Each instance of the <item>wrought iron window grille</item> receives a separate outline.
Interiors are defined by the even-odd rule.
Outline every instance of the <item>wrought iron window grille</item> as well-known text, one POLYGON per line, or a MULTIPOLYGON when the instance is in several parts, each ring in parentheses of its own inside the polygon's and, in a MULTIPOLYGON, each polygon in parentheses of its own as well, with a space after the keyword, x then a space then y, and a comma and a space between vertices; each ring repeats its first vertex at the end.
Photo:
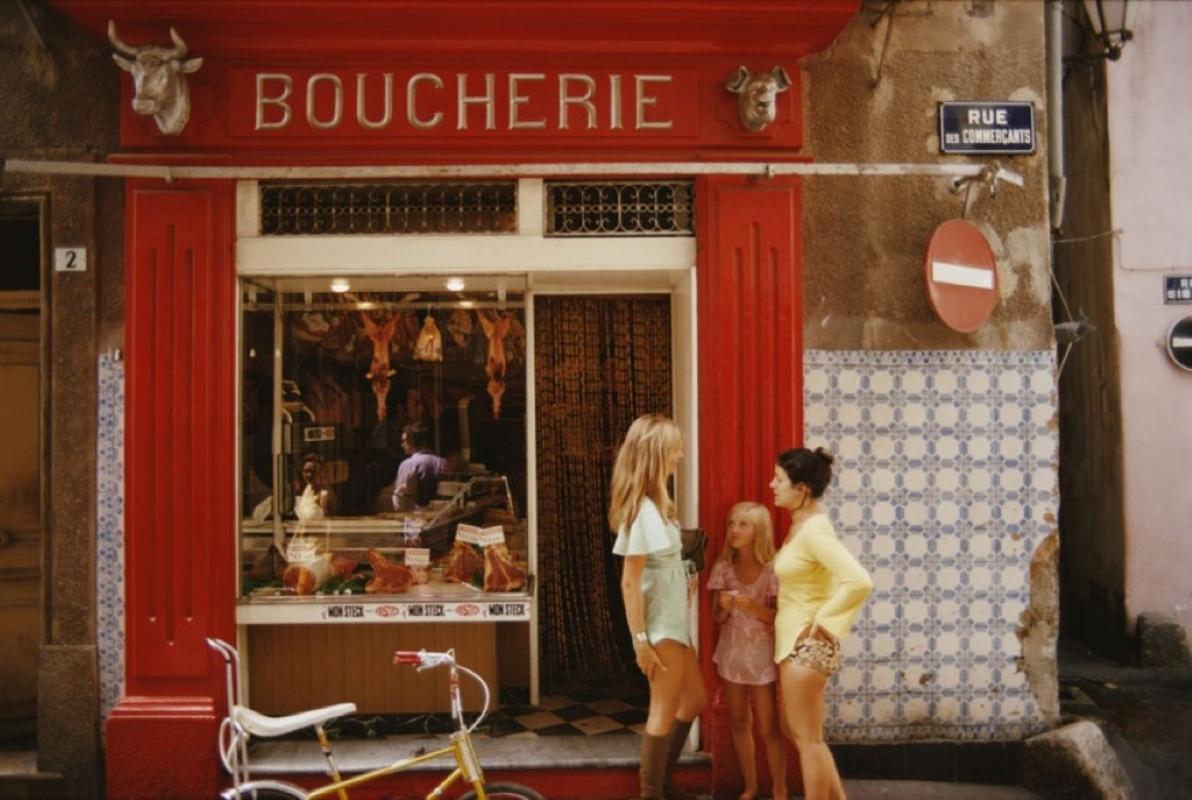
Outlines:
POLYGON ((404 182, 343 184, 262 184, 259 188, 261 235, 457 234, 515 233, 517 228, 517 181, 491 181, 462 183, 404 182))
POLYGON ((557 237, 633 236, 694 236, 694 190, 692 181, 659 181, 607 182, 546 182, 546 236, 557 237))

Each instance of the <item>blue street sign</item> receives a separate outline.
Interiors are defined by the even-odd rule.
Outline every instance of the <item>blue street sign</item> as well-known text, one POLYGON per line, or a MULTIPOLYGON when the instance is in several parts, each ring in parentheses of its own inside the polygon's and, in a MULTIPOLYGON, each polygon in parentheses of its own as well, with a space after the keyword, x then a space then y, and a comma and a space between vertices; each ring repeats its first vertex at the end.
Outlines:
POLYGON ((1029 154, 1035 152, 1037 138, 1033 103, 1027 102, 1001 101, 992 102, 971 101, 940 102, 939 111, 940 139, 941 152, 948 154, 995 153, 1004 154, 1029 154))

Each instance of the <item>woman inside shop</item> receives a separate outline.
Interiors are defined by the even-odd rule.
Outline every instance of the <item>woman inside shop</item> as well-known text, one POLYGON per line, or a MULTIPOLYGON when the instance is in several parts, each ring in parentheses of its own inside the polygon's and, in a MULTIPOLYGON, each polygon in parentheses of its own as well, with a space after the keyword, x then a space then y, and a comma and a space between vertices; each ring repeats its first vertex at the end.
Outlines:
POLYGON ((617 455, 613 471, 609 523, 617 535, 613 553, 625 557, 621 586, 637 664, 649 681, 650 707, 642 739, 640 775, 640 798, 677 798, 686 797, 671 786, 671 776, 694 719, 704 710, 706 695, 699 666, 688 632, 689 576, 681 555, 681 539, 675 505, 666 486, 683 456, 682 434, 673 420, 657 415, 639 417, 629 429, 617 455))
POLYGON ((836 766, 822 734, 825 711, 823 693, 827 681, 841 666, 841 643, 873 585, 868 574, 837 538, 831 522, 819 502, 831 479, 833 456, 822 448, 794 448, 779 454, 770 486, 777 507, 789 510, 792 524, 785 542, 772 563, 779 583, 778 609, 775 624, 775 661, 779 666, 784 728, 797 746, 807 800, 844 800, 845 795, 836 766))

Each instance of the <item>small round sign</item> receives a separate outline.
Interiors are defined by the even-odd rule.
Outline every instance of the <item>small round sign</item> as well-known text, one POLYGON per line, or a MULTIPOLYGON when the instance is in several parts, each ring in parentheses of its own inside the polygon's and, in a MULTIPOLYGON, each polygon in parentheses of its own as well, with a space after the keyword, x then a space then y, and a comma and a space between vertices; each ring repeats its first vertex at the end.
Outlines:
POLYGON ((997 278, 995 261, 991 247, 982 232, 973 225, 962 220, 948 220, 937 227, 930 240, 925 257, 925 280, 929 302, 939 318, 950 328, 961 333, 971 333, 979 329, 993 311, 997 301, 997 278))
POLYGON ((1192 316, 1186 316, 1176 321, 1170 328, 1166 342, 1167 351, 1173 362, 1181 369, 1192 372, 1192 316))

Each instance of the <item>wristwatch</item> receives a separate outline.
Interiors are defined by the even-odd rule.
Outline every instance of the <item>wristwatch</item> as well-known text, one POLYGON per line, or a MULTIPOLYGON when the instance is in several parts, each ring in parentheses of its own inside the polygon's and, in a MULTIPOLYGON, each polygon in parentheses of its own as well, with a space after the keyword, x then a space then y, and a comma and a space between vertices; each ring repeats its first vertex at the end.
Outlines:
POLYGON ((641 631, 634 634, 633 636, 635 648, 641 645, 649 644, 649 640, 648 635, 645 631, 641 631))

